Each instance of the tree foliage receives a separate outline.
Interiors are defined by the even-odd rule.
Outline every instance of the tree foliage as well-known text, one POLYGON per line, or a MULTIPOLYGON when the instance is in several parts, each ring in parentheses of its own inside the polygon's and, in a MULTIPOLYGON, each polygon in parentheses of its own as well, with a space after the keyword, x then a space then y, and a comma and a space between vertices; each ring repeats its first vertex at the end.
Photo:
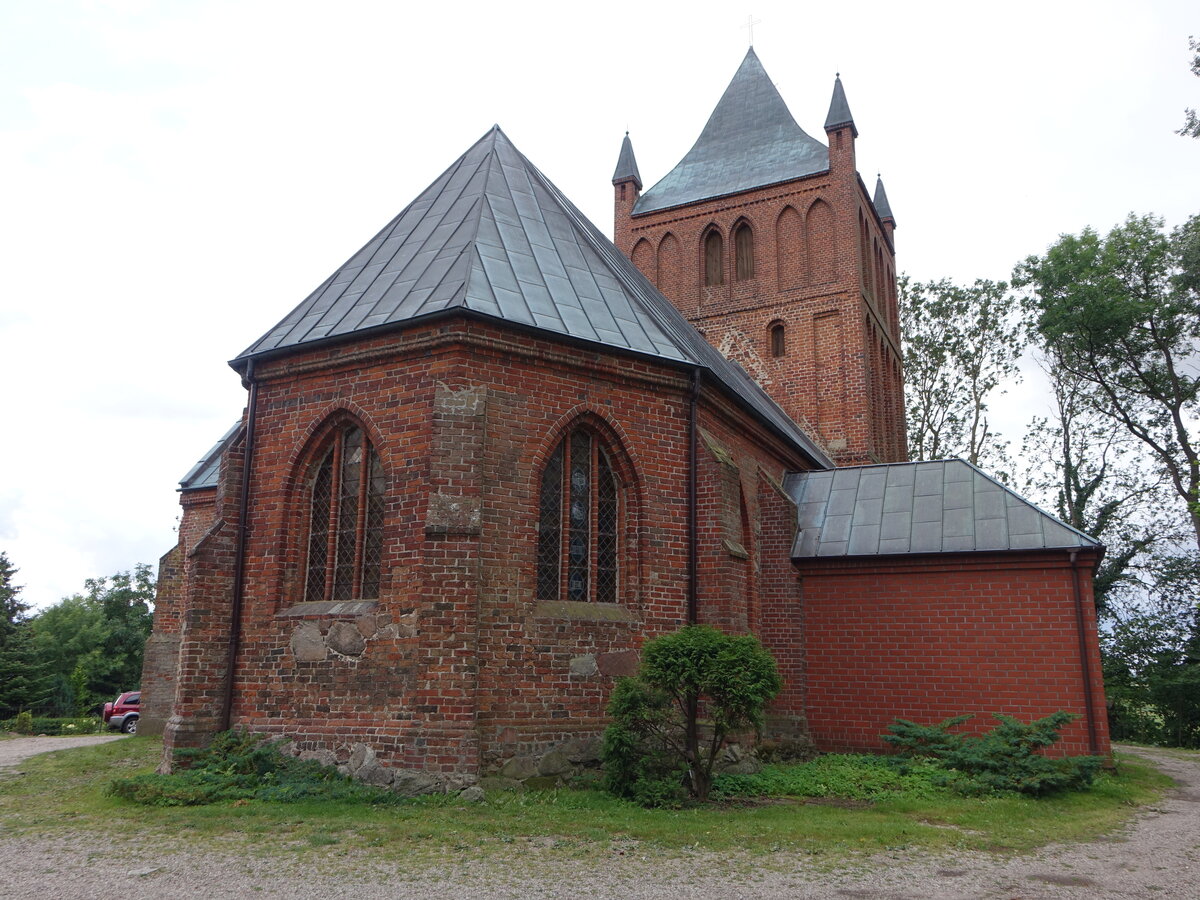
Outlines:
POLYGON ((0 552, 0 646, 17 627, 27 614, 29 607, 18 598, 22 588, 13 581, 18 570, 13 566, 4 552, 0 552))
POLYGON ((1146 568, 1153 549, 1181 538, 1180 518, 1161 514, 1170 499, 1165 478, 1145 465, 1139 442, 1109 416, 1098 414, 1089 401, 1086 385, 1061 365, 1053 347, 1041 347, 1038 361, 1049 384, 1050 415, 1033 417, 1022 446, 1019 483, 1023 491, 1041 498, 1063 522, 1104 542, 1107 551, 1095 571, 1093 580, 1095 601, 1100 616, 1146 587, 1146 568))
POLYGON ((1194 364, 1200 329, 1200 271, 1195 266, 1200 257, 1200 216, 1167 234, 1158 216, 1131 216, 1103 237, 1090 228, 1077 235, 1064 235, 1040 257, 1032 256, 1018 266, 1013 281, 1027 289, 1034 325, 1043 347, 1053 348, 1055 366, 1076 383, 1081 405, 1115 424, 1143 445, 1157 473, 1168 482, 1177 501, 1186 513, 1196 545, 1200 548, 1200 448, 1196 445, 1195 418, 1200 409, 1200 376, 1194 364))
POLYGON ((691 797, 705 801, 711 788, 714 767, 728 737, 751 730, 761 731, 766 705, 783 687, 772 655, 751 635, 730 636, 705 625, 693 625, 651 641, 645 645, 638 676, 620 681, 608 705, 614 723, 605 731, 604 752, 607 785, 616 793, 653 805, 669 798, 682 775, 691 797))
MULTIPOLYGON (((1175 133, 1200 139, 1200 121, 1195 108, 1185 108, 1185 125, 1175 133)), ((1200 77, 1200 41, 1189 35, 1188 42, 1189 50, 1192 55, 1190 70, 1193 75, 1200 77)))
POLYGON ((1002 391, 1004 382, 1018 378, 1017 362, 1025 343, 1019 305, 1005 283, 981 280, 966 288, 947 280, 917 284, 904 275, 899 281, 906 389, 906 412, 910 457, 919 461, 957 455, 976 465, 1005 464, 1005 444, 989 419, 989 400, 1002 391))
POLYGON ((10 718, 42 700, 45 688, 43 677, 31 644, 27 615, 29 606, 20 600, 21 586, 15 584, 14 579, 18 571, 11 563, 5 553, 0 552, 0 719, 10 718))
POLYGON ((131 571, 119 572, 110 577, 87 579, 83 593, 73 595, 44 610, 30 620, 31 642, 47 678, 43 709, 55 715, 81 715, 98 703, 111 699, 119 692, 136 688, 140 682, 144 646, 151 629, 155 582, 151 568, 140 563, 131 571))

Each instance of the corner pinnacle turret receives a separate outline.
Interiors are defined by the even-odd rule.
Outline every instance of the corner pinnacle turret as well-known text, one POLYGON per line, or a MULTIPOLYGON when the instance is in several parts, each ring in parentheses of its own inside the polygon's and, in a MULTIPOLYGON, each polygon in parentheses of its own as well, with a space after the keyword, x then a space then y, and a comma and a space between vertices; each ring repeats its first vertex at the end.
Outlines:
POLYGON ((895 220, 884 187, 881 176, 877 176, 877 182, 874 193, 873 202, 876 212, 882 222, 887 222, 890 220, 894 227, 895 220))
POLYGON ((851 127, 854 138, 858 136, 858 132, 854 122, 840 77, 840 72, 836 77, 830 107, 824 127, 827 132, 846 126, 851 127))
POLYGON ((637 190, 641 190, 642 184, 630 138, 627 130, 622 143, 618 161, 611 181, 615 185, 632 180, 637 190))

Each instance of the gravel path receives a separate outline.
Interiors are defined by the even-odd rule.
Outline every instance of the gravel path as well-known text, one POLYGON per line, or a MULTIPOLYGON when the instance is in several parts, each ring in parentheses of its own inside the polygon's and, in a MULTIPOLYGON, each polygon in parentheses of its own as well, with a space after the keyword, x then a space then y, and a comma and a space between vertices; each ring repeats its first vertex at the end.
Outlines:
POLYGON ((0 774, 18 765, 22 761, 31 756, 58 750, 104 743, 123 739, 125 735, 113 734, 111 735, 93 735, 70 737, 31 737, 0 740, 0 774))
MULTIPOLYGON (((818 871, 803 859, 771 858, 771 872, 746 861, 702 853, 668 858, 643 858, 636 849, 614 850, 612 857, 599 862, 556 859, 518 850, 508 864, 447 862, 444 867, 416 869, 335 848, 310 852, 295 860, 276 854, 256 860, 251 843, 227 854, 188 849, 182 837, 177 847, 152 851, 135 843, 117 847, 84 833, 56 839, 0 838, 0 895, 9 898, 193 898, 258 896, 268 898, 481 898, 504 900, 577 897, 640 900, 718 896, 726 898, 864 898, 930 900, 1076 898, 1200 898, 1200 758, 1141 748, 1122 748, 1149 761, 1176 780, 1178 786, 1119 833, 1092 843, 1053 846, 1018 858, 971 852, 935 856, 894 854, 862 861, 836 873, 818 871)), ((99 738, 35 739, 0 742, 0 767, 32 752, 103 741, 99 738)))

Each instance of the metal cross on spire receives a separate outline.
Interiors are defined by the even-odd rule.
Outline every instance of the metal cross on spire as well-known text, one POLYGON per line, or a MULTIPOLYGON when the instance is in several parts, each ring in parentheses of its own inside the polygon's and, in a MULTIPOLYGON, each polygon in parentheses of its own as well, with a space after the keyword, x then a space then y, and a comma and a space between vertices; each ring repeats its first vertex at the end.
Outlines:
POLYGON ((757 24, 761 24, 761 20, 755 19, 752 14, 748 16, 747 23, 741 27, 747 28, 749 33, 749 45, 753 48, 753 27, 757 24))

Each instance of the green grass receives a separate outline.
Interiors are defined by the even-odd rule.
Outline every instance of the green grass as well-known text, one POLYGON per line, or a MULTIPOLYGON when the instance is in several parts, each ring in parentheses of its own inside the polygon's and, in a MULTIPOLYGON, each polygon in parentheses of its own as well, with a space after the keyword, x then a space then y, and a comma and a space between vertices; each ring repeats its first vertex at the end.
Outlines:
POLYGON ((395 806, 374 807, 346 802, 312 801, 284 804, 244 800, 197 807, 143 807, 106 795, 105 788, 115 778, 151 772, 160 760, 161 743, 146 736, 91 747, 59 751, 29 759, 20 766, 25 776, 0 775, 0 831, 9 834, 52 835, 84 830, 116 840, 136 838, 142 848, 168 847, 180 840, 228 852, 256 855, 370 856, 417 866, 479 858, 503 861, 536 847, 539 858, 581 857, 606 858, 629 847, 649 857, 711 851, 765 859, 776 852, 834 862, 871 851, 974 849, 1017 852, 1056 840, 1084 840, 1117 828, 1140 805, 1153 801, 1170 781, 1142 764, 1122 762, 1117 772, 1103 774, 1090 791, 1053 798, 967 798, 886 781, 870 767, 854 769, 826 756, 819 779, 836 794, 859 794, 853 802, 813 804, 797 799, 732 799, 708 806, 669 810, 647 810, 594 790, 490 794, 486 803, 469 806, 452 797, 430 797, 395 806))

